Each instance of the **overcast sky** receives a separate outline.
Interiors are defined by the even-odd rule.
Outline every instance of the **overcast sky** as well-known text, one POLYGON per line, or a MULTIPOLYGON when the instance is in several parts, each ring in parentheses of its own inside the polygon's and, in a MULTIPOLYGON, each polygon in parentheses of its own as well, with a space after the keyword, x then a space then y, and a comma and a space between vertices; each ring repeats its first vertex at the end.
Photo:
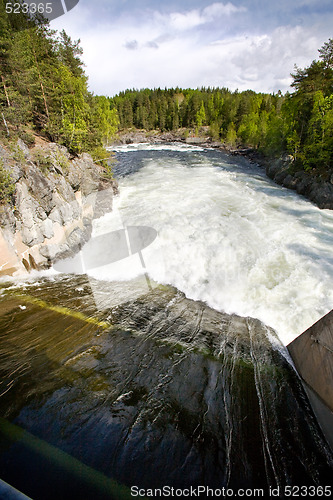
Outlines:
POLYGON ((111 96, 128 88, 180 87, 223 86, 233 90, 251 89, 265 92, 288 91, 291 80, 290 75, 295 63, 300 67, 306 67, 314 59, 318 59, 318 50, 328 38, 333 38, 333 0, 235 0, 223 2, 208 0, 183 0, 177 2, 173 0, 80 0, 79 4, 70 12, 52 22, 51 27, 58 30, 64 29, 75 40, 80 38, 90 89, 93 93, 111 96))

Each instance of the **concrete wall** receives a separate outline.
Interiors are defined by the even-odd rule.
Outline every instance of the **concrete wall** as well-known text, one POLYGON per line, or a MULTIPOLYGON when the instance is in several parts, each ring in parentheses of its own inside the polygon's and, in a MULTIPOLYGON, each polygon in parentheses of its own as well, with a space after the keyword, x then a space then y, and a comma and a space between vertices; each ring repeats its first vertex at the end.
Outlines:
POLYGON ((293 341, 287 347, 297 370, 302 379, 312 407, 320 425, 333 451, 333 310, 332 310, 293 341))
POLYGON ((0 498, 3 500, 31 500, 31 498, 25 495, 6 483, 0 479, 0 498))

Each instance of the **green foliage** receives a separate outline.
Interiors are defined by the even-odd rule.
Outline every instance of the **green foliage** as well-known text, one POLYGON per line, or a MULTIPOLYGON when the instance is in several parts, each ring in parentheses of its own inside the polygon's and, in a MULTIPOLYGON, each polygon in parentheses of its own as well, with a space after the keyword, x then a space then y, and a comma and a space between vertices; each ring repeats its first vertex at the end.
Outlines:
POLYGON ((33 154, 33 160, 34 162, 41 171, 45 174, 46 174, 52 169, 53 165, 52 159, 50 155, 46 155, 44 151, 40 149, 36 149, 33 154))
POLYGON ((60 151, 56 151, 58 152, 53 153, 53 157, 56 164, 60 167, 64 174, 66 174, 68 171, 70 166, 70 162, 66 155, 60 151))
MULTIPOLYGON (((22 14, 14 16, 6 13, 4 0, 0 0, 0 55, 1 61, 0 84, 0 100, 1 112, 12 134, 26 124, 52 140, 63 144, 75 153, 90 150, 109 141, 118 128, 117 110, 112 106, 109 99, 92 95, 87 89, 87 77, 85 76, 81 59, 82 51, 78 41, 74 41, 63 31, 59 34, 50 29, 47 22, 41 23, 22 14), (30 29, 22 29, 28 25, 30 29)), ((1 129, 5 126, 1 119, 1 129)))
POLYGON ((260 122, 259 114, 254 112, 250 112, 249 114, 245 114, 242 118, 242 120, 238 129, 238 133, 237 135, 241 138, 243 143, 249 145, 253 147, 257 147, 259 143, 259 120, 260 122))
POLYGON ((305 166, 309 169, 319 167, 326 169, 333 165, 333 93, 329 96, 324 97, 322 90, 315 93, 312 113, 308 126, 307 139, 304 145, 304 153, 305 157, 304 162, 305 166))
POLYGON ((128 90, 112 98, 111 102, 118 112, 120 128, 136 127, 151 130, 155 128, 162 130, 176 130, 180 128, 194 129, 198 134, 200 128, 205 125, 209 126, 210 136, 215 140, 227 139, 232 144, 241 143, 260 148, 264 146, 270 123, 270 114, 277 115, 280 111, 279 101, 283 99, 280 95, 258 94, 252 91, 238 92, 232 92, 225 88, 178 89, 128 90))
POLYGON ((292 75, 294 79, 292 85, 295 89, 294 93, 288 97, 284 111, 286 124, 285 131, 287 151, 294 155, 297 164, 307 170, 315 170, 323 176, 333 167, 333 40, 329 39, 319 51, 321 60, 312 62, 308 68, 302 69, 296 68, 296 72, 292 75))
POLYGON ((12 158, 17 162, 21 163, 24 162, 25 156, 24 158, 24 154, 22 150, 19 146, 18 144, 12 144, 12 142, 9 146, 9 148, 12 154, 12 158))
POLYGON ((113 154, 108 151, 103 147, 99 146, 94 149, 90 152, 93 159, 95 163, 97 163, 103 167, 104 169, 104 173, 103 177, 107 179, 112 179, 113 177, 113 172, 112 167, 114 163, 114 159, 113 154))
POLYGON ((209 132, 209 134, 214 141, 218 141, 220 138, 220 127, 218 122, 213 121, 210 125, 209 132))
POLYGON ((0 204, 4 204, 10 202, 15 190, 15 186, 13 182, 9 173, 4 169, 3 164, 4 163, 0 162, 0 204))
POLYGON ((19 136, 20 139, 29 147, 31 147, 35 145, 35 136, 29 132, 25 131, 20 131, 19 136))
POLYGON ((119 120, 117 111, 115 108, 111 108, 109 99, 103 96, 95 96, 91 103, 91 108, 90 110, 92 122, 94 124, 98 123, 99 127, 98 128, 102 137, 108 146, 110 141, 115 135, 118 130, 119 126, 119 120))
POLYGON ((206 117, 205 108, 203 102, 201 102, 201 105, 199 110, 196 114, 196 123, 198 127, 201 127, 203 124, 204 126, 206 121, 206 117))
POLYGON ((237 135, 234 123, 232 121, 228 126, 228 127, 225 139, 226 144, 232 147, 233 147, 236 145, 237 139, 237 135))

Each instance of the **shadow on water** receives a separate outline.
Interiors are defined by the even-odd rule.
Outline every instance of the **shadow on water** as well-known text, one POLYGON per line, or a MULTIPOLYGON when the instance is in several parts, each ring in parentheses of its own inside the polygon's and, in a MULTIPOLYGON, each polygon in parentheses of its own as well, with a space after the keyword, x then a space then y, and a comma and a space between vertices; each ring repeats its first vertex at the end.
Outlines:
POLYGON ((170 150, 150 150, 144 149, 142 150, 135 150, 135 161, 133 161, 133 155, 134 151, 128 151, 116 152, 115 156, 117 160, 113 166, 113 171, 116 178, 123 177, 137 172, 151 161, 157 161, 161 164, 170 160, 175 160, 178 164, 188 168, 189 167, 199 165, 207 160, 209 161, 211 165, 221 169, 221 161, 224 166, 234 172, 238 172, 251 171, 251 174, 258 175, 258 167, 254 167, 246 158, 240 157, 236 159, 225 152, 208 149, 197 151, 191 151, 184 149, 184 151, 170 150))
POLYGON ((308 258, 311 262, 316 263, 316 261, 320 261, 320 266, 321 270, 327 272, 330 276, 333 272, 333 257, 328 249, 325 251, 321 250, 321 254, 319 258, 318 254, 315 250, 315 246, 313 244, 314 251, 305 245, 294 243, 296 244, 291 244, 287 245, 287 248, 297 255, 302 258, 308 258))
MULTIPOLYGON (((168 485, 179 487, 206 485, 217 488, 228 486, 232 488, 316 484, 330 484, 332 472, 332 457, 313 416, 299 380, 283 355, 283 349, 273 331, 255 319, 227 315, 213 310, 202 303, 189 300, 172 287, 160 287, 131 301, 100 311, 94 305, 89 283, 84 276, 45 280, 20 290, 10 288, 1 296, 0 357, 1 385, 0 410, 1 421, 0 464, 2 478, 35 499, 74 498, 73 489, 95 488, 111 479, 121 484, 152 488, 168 485), (72 465, 66 469, 60 459, 51 460, 58 453, 65 455, 72 465), (10 432, 15 435, 25 431, 28 436, 25 440, 9 439, 10 432), (33 439, 34 435, 44 452, 25 444, 33 439), (87 479, 97 473, 92 486, 87 479), (75 316, 78 312, 90 320, 75 316)), ((85 494, 80 498, 104 498, 101 490, 90 497, 85 494)))

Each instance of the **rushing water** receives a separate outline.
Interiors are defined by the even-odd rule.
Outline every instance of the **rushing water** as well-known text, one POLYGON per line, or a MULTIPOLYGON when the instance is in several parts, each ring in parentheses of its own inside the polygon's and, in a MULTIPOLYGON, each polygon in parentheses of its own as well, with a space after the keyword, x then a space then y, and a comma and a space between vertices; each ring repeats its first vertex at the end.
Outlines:
MULTIPOLYGON (((197 147, 179 146, 130 145, 117 148, 118 164, 116 168, 117 176, 132 173, 120 178, 120 195, 115 204, 115 211, 95 223, 95 234, 101 234, 122 225, 149 225, 158 231, 157 241, 143 252, 148 273, 156 282, 173 284, 190 298, 202 300, 217 310, 258 318, 276 330, 285 345, 333 308, 333 213, 329 210, 321 210, 294 192, 280 187, 267 178, 262 170, 244 160, 231 158, 219 151, 205 150, 197 147)), ((93 275, 118 279, 128 279, 143 271, 138 256, 92 273, 93 275)))
MULTIPOLYGON (((94 222, 94 242, 105 247, 96 249, 96 265, 92 264, 86 274, 35 274, 30 280, 2 283, 0 298, 0 477, 36 500, 130 498, 129 488, 134 485, 144 488, 207 486, 214 488, 262 488, 267 498, 270 488, 279 488, 281 499, 285 487, 299 485, 328 486, 332 485, 333 457, 314 418, 298 376, 290 365, 284 344, 332 307, 332 260, 329 250, 332 240, 333 217, 329 211, 321 211, 302 198, 271 183, 257 167, 219 152, 184 146, 129 146, 118 148, 116 171, 121 188, 113 212, 94 222), (154 227, 158 237, 139 253, 101 267, 97 255, 105 257, 108 249, 103 235, 121 236, 127 227, 154 227)), ((61 263, 70 273, 73 261, 61 263)))

